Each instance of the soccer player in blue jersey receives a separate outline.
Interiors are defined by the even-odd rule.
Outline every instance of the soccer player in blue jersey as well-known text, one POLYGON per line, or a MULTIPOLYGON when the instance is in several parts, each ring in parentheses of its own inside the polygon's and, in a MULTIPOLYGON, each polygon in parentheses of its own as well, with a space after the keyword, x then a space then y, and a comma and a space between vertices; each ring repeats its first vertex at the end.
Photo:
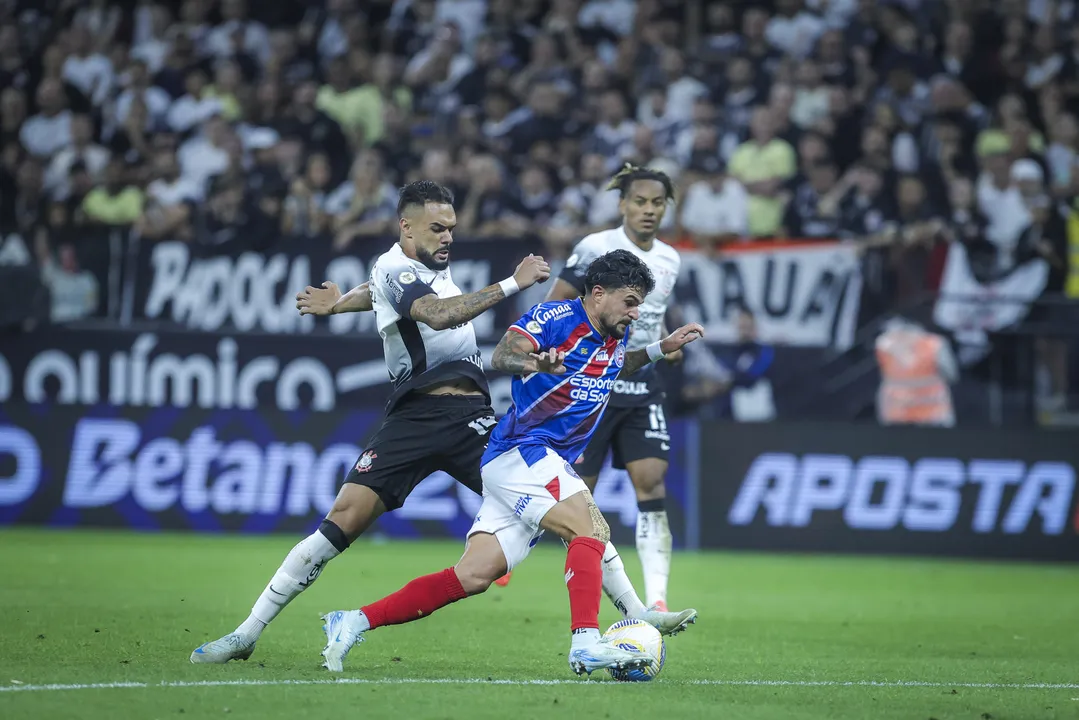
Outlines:
POLYGON ((333 612, 324 617, 327 644, 323 652, 327 669, 341 671, 344 657, 369 629, 416 620, 467 596, 479 593, 525 558, 545 530, 551 530, 568 544, 565 578, 570 598, 571 632, 570 667, 579 674, 610 667, 641 667, 649 661, 647 655, 619 648, 601 640, 598 621, 602 578, 601 561, 610 530, 583 481, 570 465, 581 455, 602 415, 616 377, 627 376, 704 335, 701 325, 684 325, 666 338, 638 350, 626 352, 626 333, 655 282, 647 266, 631 252, 618 250, 596 258, 588 268, 583 298, 539 304, 510 327, 493 354, 492 366, 515 375, 512 385, 513 407, 495 428, 481 462, 484 500, 468 536, 465 553, 454 567, 413 580, 402 589, 359 610, 333 612))

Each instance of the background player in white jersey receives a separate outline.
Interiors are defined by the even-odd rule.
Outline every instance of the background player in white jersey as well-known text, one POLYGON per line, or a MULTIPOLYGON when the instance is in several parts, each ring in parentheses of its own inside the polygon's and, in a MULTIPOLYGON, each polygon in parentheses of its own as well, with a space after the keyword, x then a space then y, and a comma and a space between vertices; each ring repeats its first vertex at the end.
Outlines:
MULTIPOLYGON (((636 544, 644 575, 645 603, 666 612, 672 541, 666 512, 664 479, 668 466, 670 443, 663 408, 665 396, 657 368, 651 364, 629 377, 622 377, 614 386, 608 409, 576 468, 590 489, 594 488, 608 450, 612 451, 614 468, 627 470, 635 489, 639 510, 636 528, 636 544)), ((633 322, 627 346, 630 350, 642 349, 666 335, 664 320, 681 265, 678 251, 655 237, 668 205, 674 198, 673 182, 665 173, 627 164, 612 180, 607 189, 619 191, 622 226, 587 236, 579 242, 548 296, 548 301, 578 298, 585 292, 584 279, 589 264, 597 257, 614 250, 626 249, 642 260, 652 272, 656 284, 640 306, 640 317, 633 322)), ((681 350, 667 357, 668 362, 681 360, 681 350)))
MULTIPOLYGON (((443 470, 477 493, 481 492, 480 461, 495 418, 471 320, 506 297, 549 277, 550 267, 538 256, 525 257, 511 278, 464 296, 453 282, 449 270, 453 230, 456 224, 452 192, 437 183, 419 180, 402 188, 398 205, 400 241, 374 263, 367 293, 371 299, 394 387, 384 421, 345 480, 329 513, 316 531, 293 548, 253 606, 249 617, 232 633, 196 648, 189 659, 196 663, 220 663, 249 658, 262 631, 287 604, 315 581, 327 562, 341 553, 383 513, 400 507, 416 485, 434 471, 443 470)), ((367 298, 349 298, 362 304, 367 298)))
POLYGON ((615 251, 595 260, 589 271, 585 298, 537 305, 509 329, 496 349, 491 362, 495 368, 513 374, 513 406, 492 432, 482 463, 484 501, 469 533, 465 554, 454 567, 414 579, 400 590, 359 610, 333 612, 325 617, 327 644, 323 652, 327 668, 340 672, 346 654, 370 630, 384 626, 412 622, 465 597, 483 592, 494 578, 525 559, 544 529, 556 533, 568 544, 565 579, 570 599, 572 640, 568 661, 578 674, 606 667, 633 667, 647 661, 647 655, 602 641, 598 624, 603 557, 610 531, 584 483, 568 463, 582 452, 606 408, 611 388, 621 374, 629 375, 704 334, 699 324, 688 325, 646 348, 626 352, 625 332, 654 282, 645 264, 628 251, 615 251))

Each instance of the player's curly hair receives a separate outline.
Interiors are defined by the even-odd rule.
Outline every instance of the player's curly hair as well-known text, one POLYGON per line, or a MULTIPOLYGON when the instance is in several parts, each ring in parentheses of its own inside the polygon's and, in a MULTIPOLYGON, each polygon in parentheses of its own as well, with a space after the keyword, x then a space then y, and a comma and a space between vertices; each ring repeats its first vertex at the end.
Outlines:
POLYGON ((673 202, 675 198, 674 184, 670 177, 665 173, 661 171, 625 163, 622 169, 612 178, 607 186, 606 190, 618 190, 621 198, 625 198, 634 182, 640 180, 647 180, 659 182, 663 185, 667 200, 673 202))
POLYGON ((407 184, 400 189, 397 210, 398 218, 403 217, 404 212, 411 206, 423 206, 427 203, 453 204, 454 200, 453 192, 448 188, 436 182, 429 180, 419 180, 407 184))
POLYGON ((585 287, 590 293, 592 288, 598 286, 608 290, 614 290, 626 287, 639 290, 643 297, 652 292, 655 283, 653 275, 647 265, 639 258, 628 250, 618 249, 600 256, 591 262, 587 269, 585 277, 585 287))

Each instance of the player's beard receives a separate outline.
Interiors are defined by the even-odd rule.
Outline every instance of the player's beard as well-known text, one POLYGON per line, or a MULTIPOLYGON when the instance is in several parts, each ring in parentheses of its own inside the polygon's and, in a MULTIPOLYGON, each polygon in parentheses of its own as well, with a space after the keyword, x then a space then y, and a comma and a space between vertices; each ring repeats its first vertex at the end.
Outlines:
POLYGON ((630 326, 631 320, 618 319, 613 323, 609 323, 605 322, 606 327, 604 329, 607 335, 615 337, 617 339, 622 339, 628 332, 630 326))
POLYGON ((449 264, 449 255, 450 251, 448 247, 444 248, 439 248, 436 252, 446 251, 447 255, 446 260, 438 260, 434 254, 423 248, 417 246, 416 251, 417 259, 423 264, 430 269, 438 271, 446 269, 449 264))

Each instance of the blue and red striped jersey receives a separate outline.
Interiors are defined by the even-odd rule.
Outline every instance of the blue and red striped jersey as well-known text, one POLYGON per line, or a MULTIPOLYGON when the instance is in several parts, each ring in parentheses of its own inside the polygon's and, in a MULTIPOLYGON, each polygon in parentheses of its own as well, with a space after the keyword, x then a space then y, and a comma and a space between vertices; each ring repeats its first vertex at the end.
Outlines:
POLYGON ((541 303, 535 306, 508 329, 529 339, 536 351, 554 348, 565 352, 566 374, 537 373, 513 377, 511 386, 512 406, 491 433, 481 465, 517 446, 529 465, 542 458, 548 447, 572 465, 580 456, 597 426, 606 406, 614 382, 625 362, 626 339, 604 338, 587 317, 582 300, 541 303))

